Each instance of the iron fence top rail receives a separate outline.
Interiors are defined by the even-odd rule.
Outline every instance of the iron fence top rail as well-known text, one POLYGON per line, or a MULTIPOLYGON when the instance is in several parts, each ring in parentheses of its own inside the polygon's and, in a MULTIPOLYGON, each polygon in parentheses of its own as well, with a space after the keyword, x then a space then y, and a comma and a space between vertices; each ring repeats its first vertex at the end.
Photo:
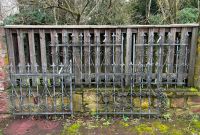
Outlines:
POLYGON ((97 28, 101 29, 101 28, 105 29, 114 28, 112 29, 117 28, 168 28, 175 27, 173 28, 184 27, 199 27, 199 24, 195 23, 191 23, 193 24, 177 24, 161 25, 5 25, 4 28, 26 29, 61 29, 65 28, 74 29, 84 29, 97 28))

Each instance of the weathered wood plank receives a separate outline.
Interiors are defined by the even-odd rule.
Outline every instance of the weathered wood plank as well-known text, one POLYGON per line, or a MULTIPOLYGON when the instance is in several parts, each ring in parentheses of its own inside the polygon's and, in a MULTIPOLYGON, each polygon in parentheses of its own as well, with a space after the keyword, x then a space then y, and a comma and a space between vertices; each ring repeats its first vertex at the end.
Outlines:
POLYGON ((150 28, 152 29, 149 29, 148 36, 148 43, 149 45, 147 51, 148 59, 147 57, 147 62, 148 68, 147 66, 148 78, 148 82, 150 83, 152 80, 152 73, 153 59, 153 45, 152 45, 154 42, 154 29, 150 28))
POLYGON ((176 46, 172 45, 176 43, 176 28, 171 28, 170 31, 170 33, 168 33, 168 41, 169 45, 168 50, 168 55, 167 62, 168 66, 167 70, 168 69, 167 73, 169 74, 167 78, 168 83, 169 82, 172 82, 172 79, 171 74, 172 74, 174 70, 173 71, 174 67, 174 61, 175 53, 174 51, 175 47, 176 46))
POLYGON ((35 47, 34 36, 34 32, 32 28, 31 31, 30 29, 28 33, 29 45, 30 58, 31 66, 31 71, 34 72, 35 71, 36 59, 35 47))
POLYGON ((158 85, 162 82, 162 78, 163 66, 163 61, 164 57, 163 59, 164 53, 164 46, 163 46, 165 39, 165 29, 164 28, 160 28, 159 33, 159 38, 157 42, 159 43, 158 52, 158 56, 157 71, 157 79, 158 85))
POLYGON ((65 29, 63 29, 62 32, 62 44, 64 44, 63 49, 62 47, 63 55, 63 64, 66 66, 70 65, 69 64, 69 56, 68 52, 69 48, 68 50, 69 44, 68 39, 69 41, 68 36, 68 31, 65 29))
POLYGON ((197 51, 196 53, 197 46, 198 32, 198 28, 193 28, 192 32, 192 36, 190 50, 189 66, 188 77, 188 86, 193 86, 194 84, 194 77, 195 65, 196 55, 197 51))
POLYGON ((105 71, 107 72, 111 72, 112 71, 112 67, 108 65, 112 64, 111 63, 112 54, 111 50, 111 46, 109 46, 107 45, 111 43, 111 33, 109 29, 106 29, 105 32, 105 51, 104 55, 105 59, 105 71))
MULTIPOLYGON (((180 47, 179 52, 178 67, 178 74, 177 83, 182 83, 184 79, 183 76, 184 71, 185 67, 184 63, 185 61, 186 56, 187 58, 186 50, 186 46, 182 44, 187 44, 188 40, 188 35, 187 37, 188 32, 187 28, 182 28, 181 32, 181 36, 180 47)), ((181 86, 180 84, 179 86, 181 86)))
POLYGON ((115 60, 116 68, 115 72, 118 73, 120 73, 120 64, 122 64, 121 61, 121 54, 122 56, 121 49, 121 45, 119 44, 122 44, 122 38, 121 40, 122 36, 121 29, 116 29, 116 42, 117 46, 115 48, 115 60))
POLYGON ((91 66, 90 61, 90 36, 91 38, 90 31, 88 30, 84 30, 84 45, 85 43, 84 50, 84 72, 89 75, 85 77, 85 82, 87 82, 89 84, 91 81, 90 75, 91 71, 90 66, 91 66))
POLYGON ((25 55, 24 48, 23 33, 20 31, 22 30, 17 30, 17 35, 18 45, 19 59, 19 63, 21 66, 21 72, 25 72, 25 55))
POLYGON ((142 29, 138 29, 137 36, 137 42, 135 43, 143 45, 141 46, 137 46, 135 50, 136 50, 135 54, 136 53, 135 57, 136 55, 135 60, 135 71, 136 73, 140 73, 140 74, 136 76, 136 82, 140 82, 142 79, 143 68, 144 60, 144 48, 143 43, 144 45, 144 35, 145 37, 144 30, 142 29))
POLYGON ((57 54, 56 56, 57 50, 58 48, 56 46, 58 42, 58 38, 57 40, 58 36, 56 30, 53 30, 52 28, 51 33, 51 49, 52 63, 53 64, 57 65, 58 63, 58 59, 57 54))
POLYGON ((82 73, 81 68, 80 66, 81 66, 80 46, 76 46, 78 43, 79 45, 79 31, 75 29, 74 28, 72 35, 73 52, 73 59, 74 71, 73 71, 75 75, 75 83, 78 85, 80 85, 81 81, 81 71, 82 73))
MULTIPOLYGON (((31 70, 32 73, 36 72, 36 68, 35 70, 36 64, 36 59, 35 46, 34 37, 34 33, 33 29, 32 29, 28 31, 29 46, 29 50, 30 54, 29 53, 30 56, 31 70)), ((33 82, 33 86, 36 86, 36 78, 34 77, 32 77, 33 82)))
MULTIPOLYGON (((132 52, 132 30, 131 29, 127 29, 126 44, 126 57, 125 62, 126 60, 125 67, 125 73, 128 73, 126 74, 130 73, 131 69, 130 71, 130 66, 129 65, 131 62, 131 54, 136 52, 132 52)), ((127 75, 125 80, 125 84, 128 85, 130 84, 130 79, 131 79, 129 75, 127 75)))
POLYGON ((44 29, 40 29, 39 31, 40 41, 40 45, 41 57, 41 61, 43 73, 44 72, 48 71, 47 70, 47 58, 46 49, 45 34, 45 30, 44 29))
POLYGON ((57 28, 61 29, 65 28, 74 29, 84 29, 88 28, 86 29, 99 28, 113 28, 111 29, 118 28, 157 28, 164 27, 162 28, 177 27, 197 27, 200 25, 196 23, 197 24, 178 24, 162 25, 7 25, 3 27, 8 28, 24 28, 22 29, 29 28, 34 28, 38 29, 36 28, 44 29, 42 28, 47 29, 57 28))
MULTIPOLYGON (((96 44, 95 53, 95 73, 98 74, 101 72, 100 57, 100 46, 99 48, 100 40, 100 33, 99 29, 95 29, 94 32, 94 39, 95 37, 94 42, 96 44)), ((97 82, 97 78, 96 76, 96 80, 97 82)))
POLYGON ((11 72, 15 72, 16 71, 16 67, 14 66, 16 66, 15 61, 15 56, 16 58, 14 51, 14 46, 13 42, 12 33, 9 29, 6 29, 6 40, 8 48, 9 63, 9 64, 13 66, 12 69, 13 71, 11 72))

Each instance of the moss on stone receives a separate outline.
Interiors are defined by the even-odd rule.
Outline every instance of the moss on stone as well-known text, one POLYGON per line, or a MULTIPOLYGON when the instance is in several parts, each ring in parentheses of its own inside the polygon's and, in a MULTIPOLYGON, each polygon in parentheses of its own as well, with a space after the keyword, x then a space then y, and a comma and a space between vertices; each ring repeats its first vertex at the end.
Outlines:
POLYGON ((63 131, 62 129, 61 135, 79 135, 82 133, 79 133, 79 128, 80 130, 81 124, 78 122, 75 123, 69 126, 65 125, 63 131))
POLYGON ((121 121, 118 123, 124 127, 129 127, 129 123, 122 121, 121 121))
POLYGON ((137 125, 135 128, 136 132, 139 134, 154 134, 153 129, 151 126, 144 124, 139 124, 141 125, 137 125))
POLYGON ((171 129, 171 133, 170 131, 169 135, 183 135, 183 132, 181 130, 177 129, 173 128, 175 129, 171 129))
POLYGON ((3 132, 0 128, 0 135, 3 135, 3 132))
POLYGON ((192 124, 193 129, 200 131, 200 121, 196 120, 193 120, 191 126, 192 124))
POLYGON ((198 89, 193 87, 191 87, 190 90, 192 92, 198 92, 198 89))
POLYGON ((156 122, 152 123, 153 127, 157 130, 160 132, 158 133, 167 133, 169 129, 169 127, 167 125, 163 124, 160 122, 156 122))

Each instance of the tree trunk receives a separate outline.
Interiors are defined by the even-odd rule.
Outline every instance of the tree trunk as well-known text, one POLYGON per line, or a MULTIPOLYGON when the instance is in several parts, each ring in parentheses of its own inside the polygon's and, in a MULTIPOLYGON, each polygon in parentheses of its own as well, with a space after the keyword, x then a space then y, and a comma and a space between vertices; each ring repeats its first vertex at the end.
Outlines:
POLYGON ((148 7, 147 18, 149 24, 149 19, 151 10, 151 6, 152 0, 149 0, 148 7))
POLYGON ((77 15, 76 21, 76 25, 80 25, 80 23, 81 15, 79 15, 81 14, 77 15))

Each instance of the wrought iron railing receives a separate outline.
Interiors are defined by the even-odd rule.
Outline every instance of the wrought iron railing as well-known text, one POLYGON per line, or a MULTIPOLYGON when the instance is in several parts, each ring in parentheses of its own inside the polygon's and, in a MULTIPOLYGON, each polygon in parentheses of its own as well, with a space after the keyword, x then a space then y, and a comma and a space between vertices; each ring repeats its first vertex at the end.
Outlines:
MULTIPOLYGON (((138 25, 132 26, 40 26, 5 26, 9 56, 11 67, 12 101, 17 97, 19 102, 13 101, 19 106, 13 105, 14 114, 35 114, 33 110, 30 110, 30 103, 27 108, 23 103, 24 100, 23 89, 26 89, 28 100, 33 95, 32 92, 33 87, 37 91, 39 87, 43 87, 41 91, 45 93, 43 98, 40 94, 40 99, 51 97, 53 98, 52 107, 47 104, 48 100, 46 100, 43 112, 41 109, 37 110, 37 114, 57 114, 72 113, 72 99, 70 102, 71 107, 68 112, 65 110, 63 98, 62 96, 68 94, 70 99, 72 98, 72 84, 74 88, 87 86, 96 87, 96 114, 131 114, 148 115, 160 113, 162 106, 163 91, 167 88, 172 87, 177 87, 192 86, 194 78, 194 67, 195 63, 194 59, 196 54, 196 40, 198 29, 198 25, 163 25, 159 26, 155 25, 143 26, 138 25), (61 89, 60 93, 62 101, 61 111, 57 111, 57 96, 56 91, 61 89), (151 100, 154 96, 158 99, 155 108, 151 100), (137 99, 139 100, 139 107, 132 101, 137 99), (71 73, 64 67, 71 67, 71 73), (63 91, 64 87, 69 87, 67 92, 63 91), (53 95, 47 93, 49 87, 53 95), (51 110, 46 109, 51 107, 51 110)), ((36 96, 40 93, 36 92, 36 96)))

